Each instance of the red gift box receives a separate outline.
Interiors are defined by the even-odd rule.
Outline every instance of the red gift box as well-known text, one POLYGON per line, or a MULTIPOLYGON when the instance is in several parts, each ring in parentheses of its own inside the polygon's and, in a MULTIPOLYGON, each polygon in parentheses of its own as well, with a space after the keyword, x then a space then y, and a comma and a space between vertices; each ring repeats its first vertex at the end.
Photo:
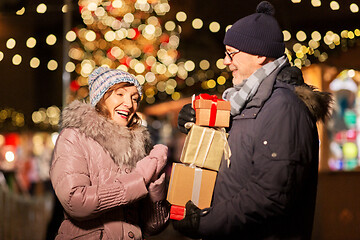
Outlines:
POLYGON ((216 95, 202 94, 196 96, 193 102, 193 106, 195 110, 196 116, 196 124, 201 126, 220 127, 229 127, 230 111, 231 107, 230 102, 222 100, 223 99, 218 99, 216 95))

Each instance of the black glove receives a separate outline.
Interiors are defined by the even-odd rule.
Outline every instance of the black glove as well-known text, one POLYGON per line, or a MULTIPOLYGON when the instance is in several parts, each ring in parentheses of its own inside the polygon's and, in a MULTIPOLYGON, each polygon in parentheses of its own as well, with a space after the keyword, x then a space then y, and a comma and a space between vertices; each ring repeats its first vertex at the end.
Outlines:
POLYGON ((191 103, 184 105, 180 111, 178 117, 178 129, 182 132, 186 134, 188 133, 189 129, 185 128, 185 123, 190 122, 195 122, 196 118, 195 111, 192 107, 191 103))
POLYGON ((190 199, 186 204, 185 209, 186 207, 186 213, 185 218, 179 221, 174 221, 173 224, 174 229, 178 231, 184 235, 191 238, 199 238, 202 236, 199 236, 198 230, 200 223, 200 219, 201 211, 190 199))

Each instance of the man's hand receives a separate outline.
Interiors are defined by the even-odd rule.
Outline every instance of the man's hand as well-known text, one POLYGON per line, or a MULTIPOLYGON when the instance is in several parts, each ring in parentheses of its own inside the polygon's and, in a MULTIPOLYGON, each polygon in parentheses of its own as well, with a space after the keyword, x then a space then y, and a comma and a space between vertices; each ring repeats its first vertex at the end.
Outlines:
POLYGON ((191 103, 184 105, 180 111, 178 117, 178 129, 182 132, 186 134, 188 133, 189 129, 185 128, 185 123, 190 122, 195 122, 196 118, 195 111, 192 107, 191 103))
POLYGON ((186 207, 186 213, 185 218, 179 221, 174 221, 173 224, 174 229, 175 229, 184 235, 191 238, 200 238, 198 231, 198 230, 200 223, 200 217, 201 211, 190 199, 186 204, 185 209, 186 207))

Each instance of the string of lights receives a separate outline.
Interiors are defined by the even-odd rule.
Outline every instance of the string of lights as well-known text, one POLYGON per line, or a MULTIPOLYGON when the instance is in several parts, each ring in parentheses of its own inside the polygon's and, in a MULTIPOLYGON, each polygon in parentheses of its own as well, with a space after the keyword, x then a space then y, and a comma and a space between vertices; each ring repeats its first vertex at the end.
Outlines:
MULTIPOLYGON (((185 10, 180 11, 175 14, 175 19, 163 23, 162 17, 170 11, 170 6, 167 0, 139 0, 135 1, 125 0, 104 1, 98 0, 83 0, 78 2, 79 9, 84 25, 83 27, 76 27, 67 33, 65 38, 70 44, 69 54, 71 61, 66 63, 65 70, 73 75, 73 80, 70 85, 71 96, 70 101, 77 98, 84 98, 88 95, 87 86, 87 77, 96 66, 106 65, 131 72, 143 84, 145 92, 144 96, 146 104, 152 104, 172 99, 177 100, 184 96, 185 89, 193 89, 198 87, 202 90, 220 93, 224 90, 230 76, 226 70, 221 57, 214 62, 204 59, 197 61, 181 58, 178 48, 183 24, 191 22, 192 28, 196 30, 208 30, 212 33, 224 32, 232 26, 224 26, 213 20, 205 21, 198 17, 190 19, 185 10)), ((360 33, 359 29, 344 30, 340 32, 332 31, 323 32, 315 30, 311 32, 283 30, 284 38, 286 45, 286 53, 293 64, 300 68, 305 67, 317 62, 325 62, 328 58, 331 51, 345 51, 352 46, 356 46, 360 33)), ((6 40, 5 46, 0 46, 0 62, 4 59, 5 54, 12 54, 11 59, 14 65, 27 65, 36 70, 41 64, 46 64, 48 71, 56 71, 59 66, 58 60, 49 58, 46 62, 41 62, 37 56, 31 57, 28 63, 24 62, 22 54, 15 51, 18 44, 16 39, 12 37, 6 40)), ((50 34, 43 39, 33 36, 28 36, 26 43, 27 48, 31 49, 36 48, 40 41, 54 48, 58 47, 60 35, 50 34)), ((328 7, 332 10, 347 9, 353 14, 357 14, 359 10, 357 3, 347 5, 332 0, 328 6, 317 0, 311 0, 313 8, 328 7)), ((35 7, 37 14, 43 14, 50 10, 44 2, 35 7)), ((23 7, 15 13, 19 16, 23 16, 29 10, 23 7)), ((56 10, 65 14, 69 11, 65 4, 56 10)), ((301 4, 302 0, 291 0, 295 4, 301 4)))

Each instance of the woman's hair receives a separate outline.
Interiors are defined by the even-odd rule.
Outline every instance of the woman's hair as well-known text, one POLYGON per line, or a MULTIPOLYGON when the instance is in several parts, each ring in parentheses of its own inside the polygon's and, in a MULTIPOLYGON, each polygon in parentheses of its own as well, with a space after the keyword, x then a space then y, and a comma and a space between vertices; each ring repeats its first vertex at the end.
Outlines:
MULTIPOLYGON (((105 100, 111 95, 113 91, 115 91, 120 88, 131 86, 134 86, 134 84, 127 82, 123 82, 112 85, 99 101, 96 105, 95 108, 97 112, 107 118, 109 118, 111 117, 109 109, 107 108, 105 104, 105 100)), ((127 126, 128 127, 131 129, 135 128, 141 125, 141 118, 137 115, 136 111, 128 123, 127 126)))

